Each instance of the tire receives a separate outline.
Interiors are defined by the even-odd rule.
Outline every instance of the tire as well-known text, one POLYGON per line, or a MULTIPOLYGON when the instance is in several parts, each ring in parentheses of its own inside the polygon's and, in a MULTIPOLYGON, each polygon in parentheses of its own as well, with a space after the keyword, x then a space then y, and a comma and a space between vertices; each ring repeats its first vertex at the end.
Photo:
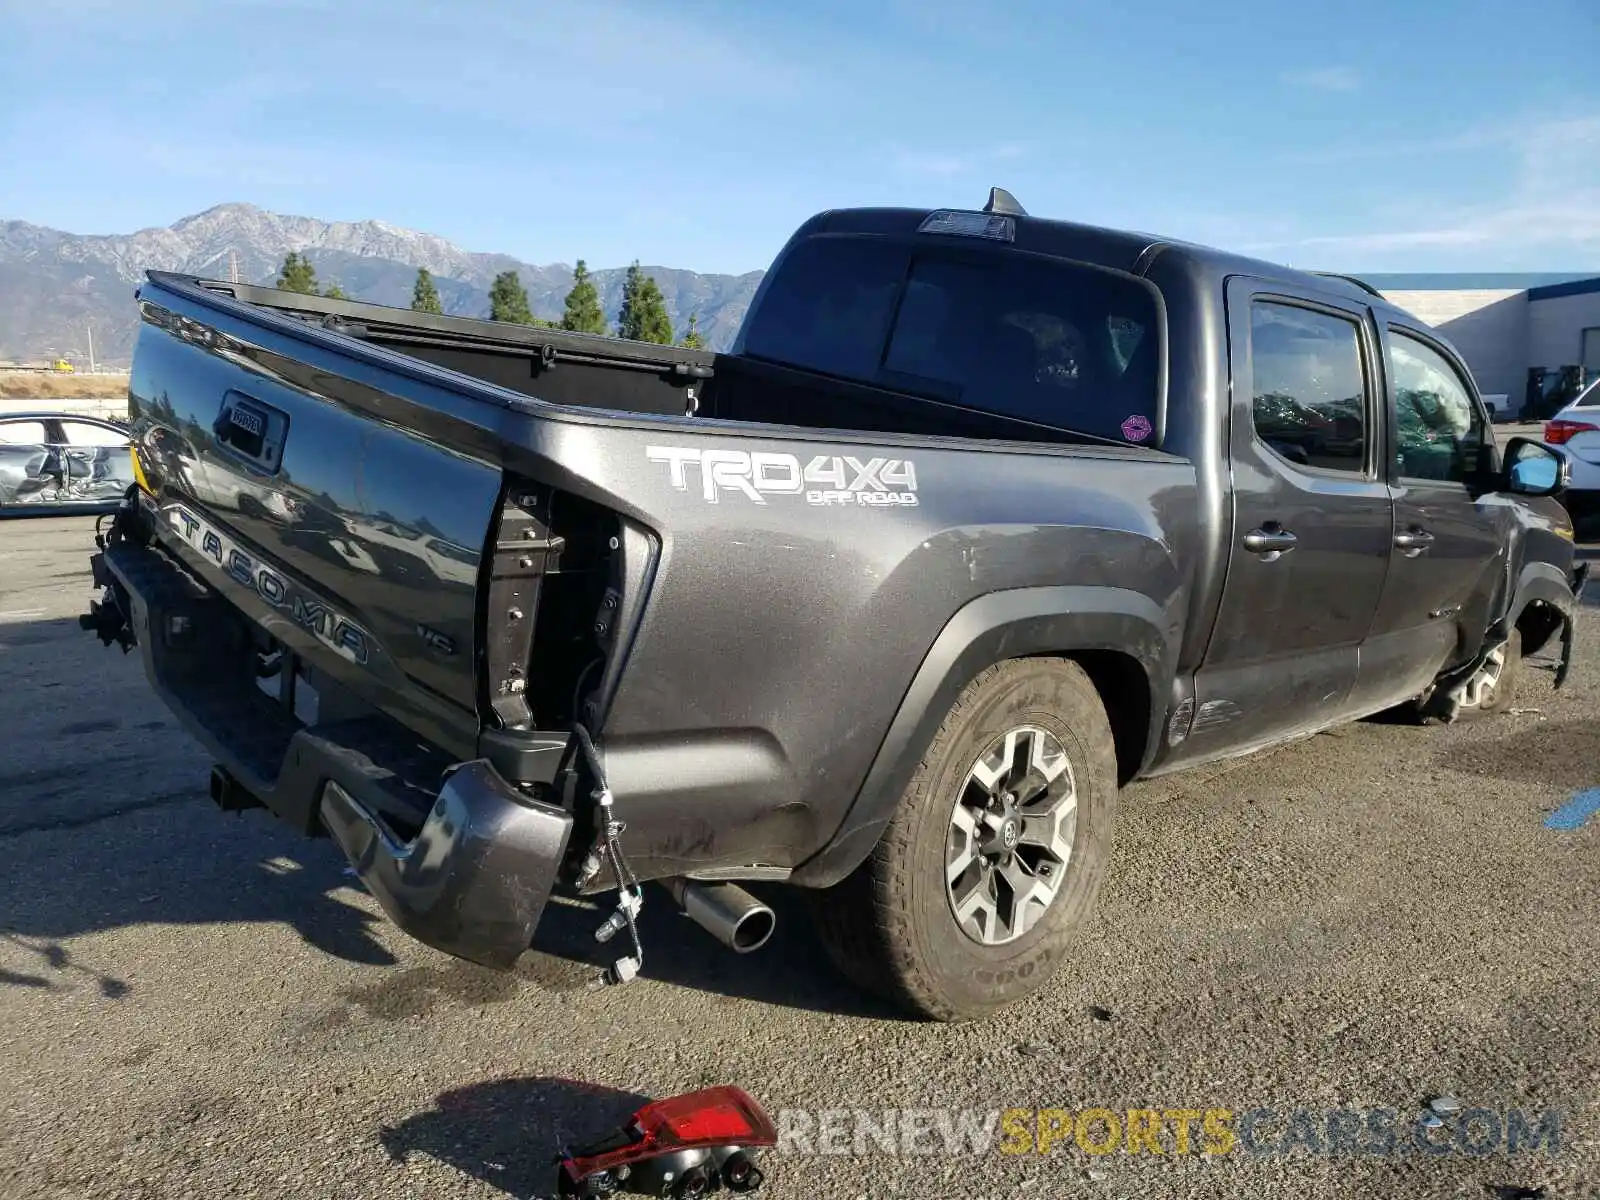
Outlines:
POLYGON ((830 957, 848 980, 926 1020, 963 1021, 989 1016, 1035 993, 1051 978, 1095 902, 1109 863, 1118 787, 1114 738, 1104 706, 1088 676, 1075 662, 1059 659, 1023 659, 992 665, 965 687, 941 723, 876 847, 864 862, 839 884, 811 896, 817 928, 830 957), (973 859, 957 884, 947 883, 947 867, 984 843, 998 856, 989 870, 973 859), (987 796, 981 776, 1006 781, 995 785, 998 809, 973 821, 971 806, 958 818, 958 803, 987 796), (1019 906, 1004 902, 1019 877, 1035 895, 1053 879, 1054 892, 1045 903, 1019 906), (1002 898, 991 916, 966 885, 972 879, 1002 898), (995 773, 1008 748, 1029 769, 995 773), (1055 832, 1057 849, 1071 844, 1064 861, 1038 844, 1055 832), (1076 795, 1070 835, 1066 833, 1068 804, 1062 786, 1076 795), (968 914, 969 933, 957 918, 958 891, 968 914), (1036 800, 1026 800, 1048 776, 1053 782, 1036 800), (968 829, 979 830, 987 842, 974 841, 968 829))
MULTIPOLYGON (((1474 703, 1463 703, 1458 715, 1459 720, 1478 719, 1507 712, 1515 701, 1523 670, 1520 630, 1513 628, 1503 650, 1503 659, 1497 672, 1480 672, 1486 679, 1474 703)), ((1473 699, 1473 689, 1468 687, 1467 699, 1473 699)))

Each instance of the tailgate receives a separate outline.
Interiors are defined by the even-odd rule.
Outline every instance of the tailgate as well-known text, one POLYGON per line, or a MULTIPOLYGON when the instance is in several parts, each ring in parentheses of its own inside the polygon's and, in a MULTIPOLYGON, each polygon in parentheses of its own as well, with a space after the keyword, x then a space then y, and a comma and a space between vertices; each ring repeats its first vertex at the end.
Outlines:
POLYGON ((156 509, 158 536, 208 583, 303 660, 409 725, 446 743, 461 742, 476 725, 476 602, 479 566, 499 502, 501 479, 493 438, 450 410, 473 402, 427 394, 441 389, 407 382, 408 401, 381 389, 382 378, 360 357, 253 329, 249 321, 190 304, 185 296, 146 286, 130 396, 139 462, 156 509))

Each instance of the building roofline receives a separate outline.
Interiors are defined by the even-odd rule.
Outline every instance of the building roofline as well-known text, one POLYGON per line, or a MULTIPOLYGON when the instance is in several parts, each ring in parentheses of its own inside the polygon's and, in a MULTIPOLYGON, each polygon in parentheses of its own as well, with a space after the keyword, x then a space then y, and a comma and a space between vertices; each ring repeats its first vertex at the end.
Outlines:
POLYGON ((1600 275, 1596 277, 1557 284, 1545 285, 1528 289, 1528 301, 1545 300, 1573 296, 1600 293, 1600 275))

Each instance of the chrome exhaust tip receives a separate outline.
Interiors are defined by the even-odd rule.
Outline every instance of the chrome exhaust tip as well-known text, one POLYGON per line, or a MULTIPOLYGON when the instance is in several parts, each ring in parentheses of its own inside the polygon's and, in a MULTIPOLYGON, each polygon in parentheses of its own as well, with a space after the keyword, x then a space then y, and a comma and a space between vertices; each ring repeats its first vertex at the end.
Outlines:
POLYGON ((772 910, 737 885, 725 882, 705 883, 677 877, 661 881, 682 911, 724 945, 737 953, 749 953, 759 949, 767 943, 775 929, 776 918, 772 910))

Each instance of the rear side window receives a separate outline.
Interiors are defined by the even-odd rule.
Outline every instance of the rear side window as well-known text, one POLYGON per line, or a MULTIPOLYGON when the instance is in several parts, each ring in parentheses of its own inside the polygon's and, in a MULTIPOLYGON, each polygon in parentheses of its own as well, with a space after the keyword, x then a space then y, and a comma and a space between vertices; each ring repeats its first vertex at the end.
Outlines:
POLYGON ((861 239, 818 238, 796 246, 781 266, 746 335, 745 352, 757 357, 852 380, 886 386, 1019 420, 1134 443, 1153 439, 1159 398, 1157 309, 1150 292, 1140 283, 1094 268, 1006 253, 966 258, 861 239))
POLYGON ((69 446, 92 447, 119 447, 125 445, 128 440, 127 436, 118 430, 85 422, 68 421, 62 421, 66 442, 69 446))
POLYGON ((1353 319, 1277 302, 1257 301, 1252 305, 1250 343, 1253 425, 1257 438, 1284 459, 1305 467, 1358 474, 1365 470, 1368 435, 1367 396, 1359 327, 1353 319))

